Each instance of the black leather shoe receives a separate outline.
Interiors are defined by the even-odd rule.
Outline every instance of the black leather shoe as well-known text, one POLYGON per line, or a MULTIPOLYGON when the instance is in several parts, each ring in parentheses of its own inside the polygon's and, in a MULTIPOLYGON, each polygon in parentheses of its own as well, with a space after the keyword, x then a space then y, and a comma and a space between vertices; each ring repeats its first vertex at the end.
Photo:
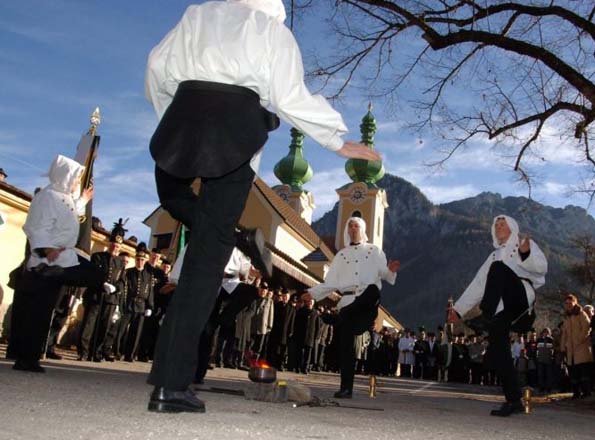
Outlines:
POLYGON ((352 397, 352 391, 350 390, 342 389, 335 393, 334 392, 334 397, 337 398, 342 398, 351 399, 352 397))
POLYGON ((51 359, 57 360, 61 360, 64 358, 53 350, 51 351, 46 352, 46 358, 51 359))
POLYGON ((155 387, 151 395, 148 407, 148 410, 152 412, 168 413, 193 412, 203 413, 206 411, 204 403, 190 390, 180 391, 175 391, 167 390, 162 387, 155 387))
POLYGON ((484 332, 488 332, 490 327, 492 323, 492 319, 488 318, 486 315, 482 314, 474 318, 464 321, 465 325, 472 329, 476 334, 483 334, 484 332))
POLYGON ((45 368, 42 367, 39 363, 40 362, 30 362, 17 359, 13 367, 14 370, 31 372, 38 373, 45 373, 45 368))
POLYGON ((113 356, 109 355, 104 355, 103 357, 105 361, 110 362, 114 362, 115 360, 115 358, 113 356))
POLYGON ((519 401, 516 402, 505 402, 499 409, 493 410, 489 413, 493 416, 503 417, 507 417, 513 414, 518 413, 524 413, 524 408, 523 404, 519 401))

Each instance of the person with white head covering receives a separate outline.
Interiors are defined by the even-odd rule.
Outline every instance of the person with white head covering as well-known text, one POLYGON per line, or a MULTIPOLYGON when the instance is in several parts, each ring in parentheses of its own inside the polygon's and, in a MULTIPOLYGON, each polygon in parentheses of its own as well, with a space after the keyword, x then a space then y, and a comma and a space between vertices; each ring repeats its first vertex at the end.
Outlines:
POLYGON ((245 205, 268 133, 279 126, 279 118, 266 107, 328 149, 344 157, 378 160, 378 154, 363 144, 343 141, 342 137, 347 131, 340 114, 333 109, 323 97, 311 95, 304 83, 304 71, 300 51, 291 31, 283 24, 286 15, 282 0, 228 0, 207 2, 188 7, 180 21, 150 53, 145 78, 145 93, 161 120, 150 142, 150 151, 156 163, 156 186, 161 205, 176 219, 184 223, 192 232, 178 285, 161 329, 148 382, 155 386, 149 402, 149 410, 157 412, 205 412, 205 405, 188 388, 193 378, 198 340, 216 300, 225 266, 232 252, 234 230, 245 205), (191 185, 197 176, 201 178, 200 196, 192 191, 191 185))
POLYGON ((535 317, 533 308, 535 301, 535 290, 544 284, 547 271, 547 261, 543 253, 536 243, 526 235, 519 234, 518 224, 512 217, 500 215, 494 218, 491 230, 495 250, 488 257, 472 281, 454 305, 454 309, 449 311, 449 321, 453 322, 465 315, 472 309, 478 306, 482 313, 478 319, 470 320, 470 325, 478 324, 489 332, 489 348, 487 356, 495 371, 501 378, 506 401, 500 408, 490 413, 495 416, 506 416, 523 411, 519 381, 514 367, 510 348, 509 335, 511 330, 523 332, 528 331, 535 317))
POLYGON ((376 319, 380 302, 380 291, 382 287, 382 279, 393 285, 400 266, 400 261, 391 261, 387 263, 387 259, 383 251, 375 245, 367 242, 366 222, 361 217, 352 217, 347 220, 344 232, 344 247, 335 256, 330 266, 324 282, 311 288, 301 297, 306 300, 312 299, 319 300, 327 296, 340 297, 338 304, 339 312, 336 325, 340 343, 339 352, 339 360, 341 375, 340 389, 334 396, 338 398, 352 398, 355 367, 355 358, 354 343, 355 337, 370 329, 376 319))
POLYGON ((23 271, 16 281, 13 305, 12 327, 10 349, 16 360, 13 369, 36 372, 45 372, 39 362, 49 329, 53 309, 62 285, 89 287, 104 291, 116 290, 112 285, 105 284, 101 272, 84 258, 78 256, 75 248, 78 238, 80 226, 78 216, 93 195, 93 190, 87 190, 78 198, 81 177, 85 167, 71 159, 58 155, 52 163, 48 175, 50 184, 37 193, 31 203, 23 229, 28 239, 31 251, 23 271))

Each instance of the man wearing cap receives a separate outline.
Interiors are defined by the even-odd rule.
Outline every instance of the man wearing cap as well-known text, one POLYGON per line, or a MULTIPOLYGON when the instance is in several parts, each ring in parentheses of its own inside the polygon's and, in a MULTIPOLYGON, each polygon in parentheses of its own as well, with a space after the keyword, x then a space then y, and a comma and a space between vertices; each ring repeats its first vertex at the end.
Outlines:
POLYGON ((310 289, 302 298, 306 301, 311 298, 319 300, 330 295, 339 297, 338 308, 337 332, 339 340, 339 359, 341 375, 340 389, 334 396, 338 398, 352 398, 355 361, 354 339, 372 326, 378 314, 378 307, 380 303, 380 291, 383 279, 393 285, 400 266, 400 261, 387 261, 385 254, 379 247, 367 242, 366 227, 364 220, 358 217, 352 217, 347 220, 344 232, 344 248, 335 255, 324 282, 310 289))
POLYGON ((189 7, 179 22, 150 53, 145 80, 146 95, 161 120, 151 140, 150 151, 156 163, 156 185, 161 204, 174 218, 184 223, 192 232, 179 283, 160 332, 153 365, 148 382, 155 386, 149 402, 149 410, 160 412, 205 412, 205 406, 188 388, 196 368, 196 346, 216 299, 225 266, 234 246, 234 230, 245 205, 268 133, 279 125, 279 119, 264 108, 270 106, 284 120, 304 132, 326 148, 344 157, 379 160, 378 154, 367 146, 341 140, 347 130, 340 115, 320 96, 312 96, 304 84, 304 74, 300 52, 292 33, 283 23, 286 15, 282 0, 229 0, 208 2, 189 7), (200 197, 192 191, 191 185, 197 176, 201 178, 200 197))
POLYGON ((115 223, 111 234, 109 247, 107 251, 93 253, 91 257, 91 263, 98 267, 104 277, 104 281, 114 288, 108 293, 103 290, 87 289, 83 295, 84 315, 81 330, 78 350, 79 354, 78 360, 92 360, 99 362, 105 357, 111 361, 111 355, 105 349, 104 342, 115 312, 119 304, 125 284, 125 268, 123 260, 119 256, 125 231, 121 222, 115 223))
MULTIPOLYGON (((146 362, 153 359, 153 355, 159 328, 159 322, 162 317, 160 313, 154 313, 149 317, 145 318, 138 351, 138 360, 146 362)), ((158 248, 152 248, 148 261, 144 268, 152 274, 153 294, 155 304, 161 296, 160 291, 167 282, 167 278, 162 266, 162 254, 158 248)))
POLYGON ((137 248, 135 260, 135 266, 125 271, 126 286, 123 304, 123 312, 120 327, 120 333, 122 337, 120 350, 123 349, 123 353, 127 362, 133 362, 137 351, 145 317, 150 317, 152 313, 154 299, 153 294, 153 278, 151 272, 144 267, 149 259, 149 254, 144 243, 140 243, 137 248))

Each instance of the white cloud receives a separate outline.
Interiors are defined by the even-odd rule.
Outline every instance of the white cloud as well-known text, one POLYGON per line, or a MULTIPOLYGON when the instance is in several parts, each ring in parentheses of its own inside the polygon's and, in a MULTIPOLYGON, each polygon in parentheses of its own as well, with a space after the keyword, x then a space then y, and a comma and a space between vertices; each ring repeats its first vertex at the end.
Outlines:
POLYGON ((39 43, 51 44, 57 41, 65 41, 69 35, 63 32, 59 32, 45 28, 43 28, 32 26, 17 26, 12 23, 4 21, 0 21, 0 29, 7 32, 21 36, 39 43))
POLYGON ((549 181, 543 184, 539 189, 549 195, 554 196, 565 196, 569 194, 570 186, 567 184, 549 181))
POLYGON ((448 186, 443 186, 421 185, 420 190, 427 196, 429 200, 436 204, 446 203, 451 201, 458 200, 474 196, 481 192, 473 184, 464 184, 466 185, 448 186))

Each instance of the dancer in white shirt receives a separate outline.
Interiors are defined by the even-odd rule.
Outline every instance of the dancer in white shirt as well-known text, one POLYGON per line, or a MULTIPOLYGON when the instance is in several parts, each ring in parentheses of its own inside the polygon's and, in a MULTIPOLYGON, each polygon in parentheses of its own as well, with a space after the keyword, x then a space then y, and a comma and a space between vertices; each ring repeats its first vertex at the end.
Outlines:
POLYGON ((150 151, 156 163, 156 185, 161 204, 174 218, 184 223, 192 232, 176 292, 171 301, 160 332, 148 382, 155 386, 149 402, 149 410, 159 412, 205 412, 205 405, 188 388, 196 370, 198 340, 216 300, 224 270, 234 247, 234 231, 251 188, 260 151, 269 136, 267 132, 278 127, 279 119, 264 107, 269 106, 283 119, 312 137, 323 146, 345 157, 379 160, 378 154, 363 144, 344 142, 341 137, 347 131, 342 119, 321 96, 312 96, 304 85, 303 68, 299 49, 290 31, 284 24, 285 10, 281 0, 231 0, 208 2, 188 8, 180 21, 150 53, 146 74, 146 94, 161 121, 151 140, 150 151), (191 185, 197 176, 201 178, 200 196, 192 191, 191 185))
POLYGON ((84 287, 89 287, 97 291, 111 293, 116 290, 114 286, 104 282, 104 276, 97 267, 78 255, 75 248, 78 239, 80 226, 78 215, 83 212, 85 205, 94 196, 91 188, 78 197, 80 182, 84 167, 73 160, 60 155, 52 162, 48 175, 50 184, 41 190, 33 199, 23 228, 29 241, 31 252, 24 269, 16 281, 13 305, 12 328, 9 350, 16 359, 13 369, 41 373, 45 372, 39 363, 48 333, 52 314, 60 289, 62 285, 84 287))
POLYGON ((479 319, 471 320, 485 328, 489 332, 489 347, 486 354, 488 362, 501 378, 506 401, 499 409, 493 410, 490 415, 504 417, 524 411, 521 401, 521 391, 517 374, 513 364, 509 335, 510 331, 527 332, 532 324, 535 316, 533 310, 535 299, 535 290, 544 284, 547 270, 547 260, 538 245, 527 236, 520 236, 517 222, 509 216, 499 215, 493 219, 491 231, 495 251, 491 253, 478 271, 475 277, 449 312, 449 321, 454 322, 478 305, 482 313, 479 319))
POLYGON ((340 297, 337 307, 339 308, 336 325, 340 347, 339 360, 341 375, 340 390, 334 394, 338 398, 352 398, 355 366, 354 338, 372 327, 377 316, 380 302, 380 291, 382 287, 382 279, 394 285, 400 264, 397 260, 388 262, 384 252, 376 246, 367 242, 365 221, 358 217, 352 217, 347 220, 344 232, 344 248, 335 255, 324 282, 312 288, 301 297, 306 301, 312 298, 319 300, 327 296, 340 297))

